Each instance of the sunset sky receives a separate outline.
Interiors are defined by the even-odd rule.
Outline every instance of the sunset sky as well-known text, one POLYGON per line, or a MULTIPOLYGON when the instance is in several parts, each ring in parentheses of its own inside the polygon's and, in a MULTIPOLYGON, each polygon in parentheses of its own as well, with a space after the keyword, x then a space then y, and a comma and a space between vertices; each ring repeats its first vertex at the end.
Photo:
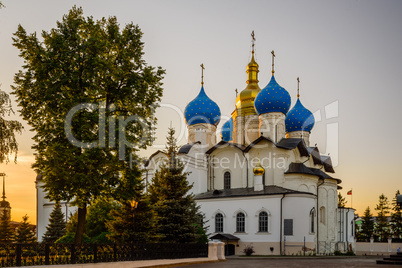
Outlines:
MULTIPOLYGON (((260 67, 259 84, 262 89, 270 80, 271 60, 270 50, 276 50, 275 75, 277 82, 291 93, 293 106, 296 100, 297 77, 300 77, 300 98, 304 106, 314 112, 317 121, 310 140, 312 145, 316 143, 321 153, 330 154, 336 167, 334 176, 343 181, 341 193, 345 196, 348 190, 353 189, 353 206, 360 215, 368 205, 373 211, 379 195, 383 193, 391 200, 397 189, 402 190, 402 182, 400 173, 402 144, 399 138, 402 133, 401 113, 402 85, 402 1, 214 1, 186 1, 84 0, 80 1, 28 0, 1 0, 6 7, 0 10, 0 84, 3 91, 10 92, 14 75, 23 65, 17 49, 12 46, 12 35, 20 24, 30 33, 50 30, 74 4, 83 7, 84 14, 99 19, 103 17, 116 16, 121 25, 131 22, 138 24, 144 33, 145 51, 144 57, 148 64, 166 69, 162 107, 157 110, 158 122, 155 145, 140 154, 145 157, 164 146, 166 133, 171 121, 177 131, 180 144, 186 143, 185 128, 182 112, 187 104, 198 94, 200 87, 200 63, 205 65, 204 79, 206 94, 219 105, 224 119, 228 118, 234 109, 236 88, 240 91, 246 87, 246 66, 250 60, 251 42, 250 31, 255 30, 256 40, 256 60, 260 67)), ((17 137, 20 145, 17 163, 1 164, 0 171, 6 173, 6 199, 11 203, 13 220, 20 221, 23 215, 28 214, 32 223, 36 218, 36 207, 35 173, 31 168, 34 158, 31 148, 33 134, 24 121, 25 132, 17 137)), ((12 118, 22 121, 17 112, 12 118)), ((351 206, 351 196, 347 196, 348 206, 351 206)))

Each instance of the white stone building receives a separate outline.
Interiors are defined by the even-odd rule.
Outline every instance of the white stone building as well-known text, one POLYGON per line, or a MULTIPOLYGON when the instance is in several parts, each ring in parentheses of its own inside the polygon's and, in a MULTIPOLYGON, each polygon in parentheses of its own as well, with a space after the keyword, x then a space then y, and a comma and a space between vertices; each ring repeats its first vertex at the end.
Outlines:
MULTIPOLYGON (((223 240, 227 245, 227 253, 241 254, 246 245, 252 245, 257 254, 268 255, 300 253, 305 249, 308 253, 327 254, 337 249, 344 250, 355 247, 354 238, 353 209, 337 209, 337 190, 341 181, 333 175, 334 171, 330 157, 321 155, 316 146, 310 146, 310 134, 315 122, 313 114, 302 105, 298 93, 296 103, 291 110, 291 95, 275 81, 273 63, 271 82, 261 90, 258 84, 258 64, 254 60, 254 50, 246 71, 248 76, 246 88, 238 94, 232 116, 223 126, 221 133, 221 141, 217 142, 217 128, 221 114, 219 106, 206 95, 203 84, 197 97, 187 105, 184 116, 188 127, 188 143, 179 149, 178 158, 186 164, 186 171, 191 172, 187 179, 193 186, 192 191, 196 196, 196 200, 205 216, 206 223, 209 227, 210 238, 223 240)), ((43 182, 40 174, 36 180, 37 196, 37 233, 39 240, 43 236, 54 204, 45 199, 42 187, 43 182)), ((160 150, 150 156, 145 166, 144 178, 149 184, 162 161, 166 161, 166 155, 160 150)), ((64 203, 66 217, 77 209, 64 203)))
MULTIPOLYGON (((337 249, 343 250, 354 248, 353 209, 337 209, 337 190, 341 181, 333 175, 334 171, 330 157, 321 155, 316 146, 310 146, 310 134, 315 122, 313 114, 302 105, 298 94, 295 106, 289 111, 291 100, 290 94, 275 81, 273 65, 271 82, 261 90, 258 84, 258 65, 254 59, 254 50, 247 68, 248 79, 246 88, 238 94, 232 116, 224 125, 222 129, 220 142, 216 143, 217 129, 221 114, 218 105, 206 95, 203 84, 197 97, 189 103, 185 109, 185 119, 188 126, 188 143, 179 149, 178 158, 186 164, 186 171, 191 172, 187 179, 194 185, 192 190, 209 226, 210 238, 219 239, 228 244, 227 253, 241 254, 246 245, 252 245, 257 254, 269 255, 302 253, 306 249, 307 253, 327 254, 337 249)), ((166 160, 166 155, 159 150, 151 156, 146 164, 146 180, 150 183, 161 162, 166 160)))

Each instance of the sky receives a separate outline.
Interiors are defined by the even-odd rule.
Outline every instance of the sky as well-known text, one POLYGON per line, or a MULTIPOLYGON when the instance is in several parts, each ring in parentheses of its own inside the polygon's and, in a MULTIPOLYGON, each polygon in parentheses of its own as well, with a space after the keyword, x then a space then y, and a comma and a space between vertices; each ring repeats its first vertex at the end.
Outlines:
MULTIPOLYGON (((256 60, 260 66, 259 83, 261 89, 269 82, 271 67, 271 51, 275 50, 275 80, 291 94, 293 107, 296 100, 297 77, 300 77, 300 99, 304 106, 313 112, 317 121, 312 131, 310 143, 317 145, 321 153, 330 154, 336 167, 333 176, 342 180, 341 194, 347 197, 347 206, 353 206, 360 215, 369 206, 372 211, 382 193, 392 200, 397 189, 402 190, 402 184, 400 168, 402 144, 399 140, 402 130, 400 103, 402 96, 401 80, 402 68, 402 1, 243 1, 213 1, 117 0, 113 1, 97 0, 66 1, 43 0, 1 0, 6 7, 0 10, 0 78, 1 90, 10 93, 14 74, 20 70, 23 63, 18 50, 12 46, 12 36, 20 23, 29 33, 51 30, 74 5, 83 7, 85 16, 92 16, 96 19, 115 15, 122 26, 131 22, 138 24, 144 33, 144 58, 150 66, 160 66, 166 70, 163 99, 157 111, 158 121, 155 144, 140 154, 145 157, 164 147, 165 139, 170 123, 176 129, 179 144, 186 144, 186 129, 182 114, 185 107, 200 91, 201 62, 205 65, 204 86, 207 95, 218 104, 222 113, 221 126, 234 109, 237 88, 239 92, 246 87, 246 66, 250 60, 251 44, 251 31, 255 31, 256 60), (353 188, 352 196, 345 194, 353 188)), ((20 222, 23 215, 28 214, 32 222, 36 222, 36 204, 35 173, 31 168, 34 158, 32 133, 28 124, 24 121, 25 131, 18 136, 19 148, 17 163, 0 164, 0 172, 6 172, 6 196, 12 207, 12 219, 20 222)), ((19 116, 17 104, 12 97, 15 115, 8 118, 23 121, 19 116)))

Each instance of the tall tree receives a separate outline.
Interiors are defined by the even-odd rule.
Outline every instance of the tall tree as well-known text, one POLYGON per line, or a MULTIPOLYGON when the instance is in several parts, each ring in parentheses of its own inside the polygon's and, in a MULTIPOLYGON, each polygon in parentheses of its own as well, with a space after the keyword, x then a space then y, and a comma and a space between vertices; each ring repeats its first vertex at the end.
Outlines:
POLYGON ((367 207, 362 218, 361 233, 362 238, 366 241, 369 241, 372 236, 373 236, 374 230, 374 221, 373 216, 371 212, 369 207, 367 207))
POLYGON ((160 237, 160 241, 165 242, 175 242, 179 243, 188 242, 195 242, 199 241, 202 234, 198 233, 199 219, 199 208, 195 203, 193 194, 190 194, 189 191, 192 187, 187 180, 188 173, 183 172, 185 166, 176 158, 177 150, 176 141, 174 137, 175 131, 172 127, 168 131, 166 153, 169 159, 169 163, 162 165, 155 175, 149 188, 150 197, 156 213, 157 223, 156 231, 160 237))
POLYGON ((338 194, 338 207, 342 208, 345 207, 347 202, 345 196, 344 198, 340 192, 338 194))
POLYGON ((397 189, 395 196, 392 201, 392 208, 393 212, 391 216, 391 228, 392 234, 394 238, 401 239, 402 237, 402 210, 398 203, 397 202, 397 196, 400 195, 400 191, 398 190, 397 189))
POLYGON ((385 241, 386 238, 388 238, 389 232, 390 227, 388 219, 388 215, 390 211, 390 207, 388 199, 384 194, 380 194, 378 203, 375 208, 377 212, 377 218, 376 216, 377 221, 376 228, 376 233, 379 237, 380 242, 381 241, 385 241))
MULTIPOLYGON (((44 188, 50 200, 68 200, 78 207, 78 221, 75 238, 75 243, 81 243, 84 230, 87 206, 99 196, 110 196, 121 195, 122 185, 135 182, 125 181, 120 175, 123 170, 129 169, 131 159, 137 159, 136 151, 144 149, 152 143, 156 119, 153 112, 162 95, 161 81, 165 70, 148 66, 143 59, 143 50, 142 33, 139 27, 130 22, 121 30, 116 17, 95 21, 92 17, 84 18, 82 8, 74 7, 57 23, 57 27, 48 32, 42 31, 43 43, 37 38, 36 33, 30 34, 20 25, 13 38, 14 44, 20 51, 20 55, 25 61, 23 69, 16 74, 14 91, 21 109, 21 114, 36 133, 34 137, 36 156, 34 168, 44 174, 44 188)), ((136 174, 140 174, 136 165, 131 170, 136 174)))
POLYGON ((66 225, 65 216, 62 211, 61 207, 60 202, 56 202, 52 212, 51 212, 49 220, 49 224, 46 228, 46 231, 43 236, 42 241, 45 243, 53 243, 60 238, 66 234, 66 225))
POLYGON ((37 241, 36 237, 31 224, 29 223, 28 218, 29 218, 26 214, 23 218, 22 222, 19 225, 15 233, 14 238, 14 242, 19 243, 33 243, 37 241))
POLYGON ((0 213, 1 214, 0 221, 0 244, 3 243, 9 243, 13 242, 14 232, 13 228, 11 224, 11 220, 10 213, 8 210, 4 210, 3 213, 0 213))

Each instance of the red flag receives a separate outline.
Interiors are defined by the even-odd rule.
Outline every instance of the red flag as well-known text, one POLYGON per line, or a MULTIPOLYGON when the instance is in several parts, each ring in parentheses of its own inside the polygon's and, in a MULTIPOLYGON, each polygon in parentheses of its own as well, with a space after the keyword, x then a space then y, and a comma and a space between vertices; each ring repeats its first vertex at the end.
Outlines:
POLYGON ((347 192, 347 195, 352 195, 352 190, 351 190, 347 192))

